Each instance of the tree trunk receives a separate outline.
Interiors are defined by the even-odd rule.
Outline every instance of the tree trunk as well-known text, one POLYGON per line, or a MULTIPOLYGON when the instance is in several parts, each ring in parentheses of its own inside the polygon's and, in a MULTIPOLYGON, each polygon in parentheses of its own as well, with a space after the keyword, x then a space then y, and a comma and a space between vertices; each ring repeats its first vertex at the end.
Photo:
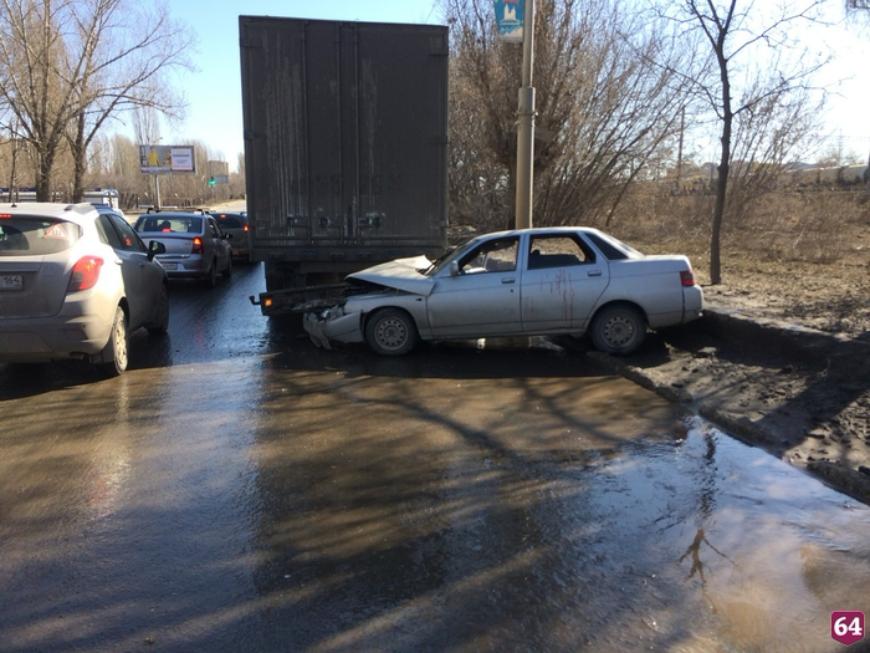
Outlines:
POLYGON ((48 202, 52 201, 51 192, 51 181, 55 152, 38 152, 37 157, 37 175, 35 183, 36 191, 36 200, 39 202, 48 202))
POLYGON ((720 75, 722 86, 722 120, 721 151, 716 190, 716 197, 712 223, 710 253, 710 276, 712 285, 721 284, 721 233, 726 201, 728 178, 730 170, 731 142, 733 115, 731 106, 730 85, 727 66, 727 60, 724 55, 724 35, 720 38, 719 47, 716 52, 720 70, 720 75))
POLYGON ((73 186, 71 202, 77 203, 82 201, 83 193, 83 180, 85 172, 86 164, 85 160, 87 147, 84 141, 84 133, 85 123, 84 112, 81 112, 77 118, 76 123, 76 131, 75 138, 70 143, 70 148, 74 166, 73 173, 73 186))

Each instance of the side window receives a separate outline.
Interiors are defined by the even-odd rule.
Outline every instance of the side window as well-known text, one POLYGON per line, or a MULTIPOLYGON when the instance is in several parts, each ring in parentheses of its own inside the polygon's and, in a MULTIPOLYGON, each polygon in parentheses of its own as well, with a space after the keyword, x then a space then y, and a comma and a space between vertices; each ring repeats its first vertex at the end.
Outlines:
POLYGON ((131 226, 124 220, 113 214, 109 214, 110 221, 117 231, 121 242, 121 249, 129 251, 138 251, 145 252, 147 249, 131 226))
POLYGON ((459 262, 459 266, 461 274, 475 274, 491 272, 505 272, 515 270, 518 250, 518 237, 508 237, 485 242, 469 253, 459 262))
POLYGON ((528 266, 529 270, 582 265, 595 262, 595 257, 592 251, 573 236, 567 235, 546 235, 532 237, 530 244, 528 266))
POLYGON ((103 214, 98 217, 96 223, 97 230, 101 241, 106 244, 110 245, 114 249, 123 249, 120 239, 117 232, 112 226, 107 215, 103 214))
POLYGON ((620 251, 615 247, 596 234, 592 233, 583 234, 590 239, 593 243, 601 252, 604 256, 610 260, 624 260, 628 258, 626 254, 620 251))

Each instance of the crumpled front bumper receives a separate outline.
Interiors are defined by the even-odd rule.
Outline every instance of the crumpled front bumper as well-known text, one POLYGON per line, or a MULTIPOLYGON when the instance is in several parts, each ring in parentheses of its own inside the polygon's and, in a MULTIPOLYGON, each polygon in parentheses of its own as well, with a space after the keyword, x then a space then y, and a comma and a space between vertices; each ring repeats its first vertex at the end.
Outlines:
POLYGON ((341 306, 334 306, 329 308, 306 312, 303 316, 303 326, 315 346, 330 350, 332 341, 348 343, 364 342, 362 327, 362 312, 348 312, 341 306))

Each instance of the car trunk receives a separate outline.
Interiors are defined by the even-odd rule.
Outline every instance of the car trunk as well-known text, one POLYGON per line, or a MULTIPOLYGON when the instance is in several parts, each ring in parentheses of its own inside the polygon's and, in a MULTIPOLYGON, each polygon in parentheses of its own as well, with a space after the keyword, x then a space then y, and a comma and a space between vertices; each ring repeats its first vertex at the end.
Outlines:
POLYGON ((170 258, 185 257, 190 255, 192 251, 194 238, 203 236, 195 234, 147 233, 140 233, 140 236, 147 246, 150 241, 156 241, 164 245, 166 249, 165 254, 161 254, 158 258, 170 258))

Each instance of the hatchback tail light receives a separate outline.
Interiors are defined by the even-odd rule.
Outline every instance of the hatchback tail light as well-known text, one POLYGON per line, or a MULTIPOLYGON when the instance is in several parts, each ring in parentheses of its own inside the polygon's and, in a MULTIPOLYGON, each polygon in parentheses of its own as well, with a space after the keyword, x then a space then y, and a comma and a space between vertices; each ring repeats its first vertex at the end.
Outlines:
POLYGON ((104 262, 102 258, 91 256, 86 256, 79 259, 73 266, 67 292, 76 292, 86 290, 92 288, 96 283, 99 277, 100 270, 104 262))
POLYGON ((203 254, 203 242, 201 238, 197 236, 198 237, 194 237, 192 245, 192 254, 203 254))
POLYGON ((680 272, 681 285, 684 287, 690 287, 695 285, 695 282, 692 270, 690 269, 688 270, 684 270, 680 272))

